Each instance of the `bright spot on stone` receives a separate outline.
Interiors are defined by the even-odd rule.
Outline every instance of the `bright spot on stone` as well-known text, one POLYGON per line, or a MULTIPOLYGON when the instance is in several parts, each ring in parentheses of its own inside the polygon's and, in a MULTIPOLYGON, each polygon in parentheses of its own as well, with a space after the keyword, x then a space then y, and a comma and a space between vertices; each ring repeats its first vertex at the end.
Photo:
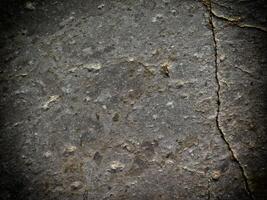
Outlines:
POLYGON ((27 3, 26 1, 25 7, 26 9, 31 10, 35 10, 36 9, 33 3, 29 1, 27 3))
POLYGON ((64 153, 70 153, 68 154, 73 153, 78 149, 76 148, 78 147, 74 146, 70 145, 72 146, 68 146, 64 149, 64 153))
POLYGON ((48 151, 44 153, 44 157, 47 158, 51 157, 52 156, 52 152, 50 151, 48 151))
POLYGON ((104 7, 105 5, 103 3, 99 5, 98 8, 99 9, 105 8, 104 7))
POLYGON ((213 180, 218 180, 220 178, 221 174, 222 173, 218 170, 216 170, 212 172, 211 176, 213 180))
POLYGON ((225 54, 223 54, 219 56, 220 63, 221 61, 222 63, 225 59, 225 54))
POLYGON ((152 22, 154 23, 158 21, 158 20, 163 18, 163 15, 162 14, 158 14, 152 18, 152 22))
POLYGON ((174 105, 174 102, 172 101, 168 101, 170 102, 167 102, 166 106, 172 107, 173 109, 174 105))
POLYGON ((158 119, 158 115, 154 114, 153 116, 152 114, 152 118, 155 120, 158 119))
POLYGON ((49 109, 49 105, 53 102, 57 101, 58 100, 60 96, 58 95, 53 95, 49 97, 48 101, 43 104, 42 108, 46 110, 49 109))
POLYGON ((72 190, 76 190, 81 189, 83 185, 81 181, 76 181, 72 183, 71 184, 70 186, 72 190))
POLYGON ((106 110, 108 108, 106 107, 108 106, 104 105, 101 107, 106 110))
POLYGON ((95 70, 100 70, 102 67, 103 66, 99 63, 90 63, 83 65, 83 67, 81 68, 86 69, 90 71, 95 70))
POLYGON ((126 165, 118 161, 114 161, 110 164, 110 168, 113 170, 122 170, 125 166, 126 165))

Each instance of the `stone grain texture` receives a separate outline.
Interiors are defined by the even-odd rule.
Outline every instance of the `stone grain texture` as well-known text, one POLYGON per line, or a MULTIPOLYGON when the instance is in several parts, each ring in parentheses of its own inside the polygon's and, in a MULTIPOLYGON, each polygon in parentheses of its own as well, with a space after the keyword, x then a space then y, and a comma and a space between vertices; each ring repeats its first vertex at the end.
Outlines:
POLYGON ((266 199, 266 130, 265 101, 267 68, 266 51, 266 18, 262 11, 265 5, 263 1, 242 1, 150 0, 117 0, 103 1, 87 0, 12 1, 1 1, 1 20, 0 55, 1 59, 0 88, 1 92, 0 103, 1 120, 0 125, 0 170, 0 199, 7 200, 19 199, 66 200, 148 200, 152 199, 173 200, 187 200, 208 199, 237 200, 266 199))

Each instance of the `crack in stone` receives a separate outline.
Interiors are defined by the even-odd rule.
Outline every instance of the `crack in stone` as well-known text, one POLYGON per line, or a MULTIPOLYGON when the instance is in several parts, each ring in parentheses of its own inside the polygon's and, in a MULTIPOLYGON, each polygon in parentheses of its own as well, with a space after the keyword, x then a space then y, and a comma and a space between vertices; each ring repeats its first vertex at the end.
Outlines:
POLYGON ((209 11, 210 15, 211 15, 216 18, 227 22, 234 26, 236 26, 242 28, 246 28, 255 29, 260 31, 267 32, 267 27, 264 27, 251 24, 248 24, 240 22, 242 18, 238 16, 236 17, 227 17, 219 14, 214 11, 211 7, 211 1, 209 0, 201 0, 201 1, 209 11))
POLYGON ((234 66, 234 68, 235 68, 242 72, 246 74, 252 78, 258 81, 260 80, 260 77, 256 77, 250 72, 241 68, 242 67, 234 66))
POLYGON ((208 189, 207 197, 208 195, 207 200, 208 200, 212 199, 211 198, 210 183, 210 179, 208 179, 208 186, 207 191, 208 189))
POLYGON ((234 151, 231 147, 230 143, 227 140, 225 134, 221 128, 219 120, 219 118, 221 106, 220 94, 221 86, 219 78, 218 67, 218 53, 216 37, 215 28, 213 21, 214 14, 212 12, 212 5, 211 0, 205 0, 201 2, 205 5, 209 13, 209 23, 211 27, 212 35, 214 46, 214 53, 215 73, 215 77, 217 85, 217 92, 216 90, 217 96, 217 105, 216 122, 216 126, 221 136, 221 137, 226 145, 233 159, 239 167, 243 178, 245 183, 245 188, 249 196, 252 200, 254 200, 254 197, 249 186, 248 182, 248 178, 247 176, 244 168, 238 159, 234 151))
POLYGON ((214 10, 211 9, 211 13, 213 17, 215 17, 224 21, 230 22, 233 25, 235 25, 241 28, 250 28, 258 30, 265 32, 267 32, 267 28, 265 27, 258 26, 250 24, 240 23, 241 17, 226 17, 222 15, 217 14, 214 10))

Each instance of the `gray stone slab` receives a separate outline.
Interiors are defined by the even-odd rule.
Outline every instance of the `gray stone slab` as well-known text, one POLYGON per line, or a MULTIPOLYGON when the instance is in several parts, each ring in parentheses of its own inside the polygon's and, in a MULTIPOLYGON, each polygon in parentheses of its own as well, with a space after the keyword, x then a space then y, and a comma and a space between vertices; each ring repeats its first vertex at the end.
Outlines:
POLYGON ((0 100, 1 112, 1 133, 0 137, 1 151, 1 172, 0 189, 4 199, 137 199, 251 199, 252 195, 260 199, 264 194, 264 188, 260 186, 265 160, 265 148, 264 87, 265 79, 264 34, 256 28, 251 30, 236 28, 214 17, 210 24, 211 14, 203 2, 190 0, 172 1, 90 1, 80 0, 78 1, 51 1, 47 2, 35 1, 32 6, 23 4, 9 10, 12 14, 1 23, 1 27, 5 28, 1 37, 1 96, 0 100), (214 48, 214 38, 218 46, 214 48))

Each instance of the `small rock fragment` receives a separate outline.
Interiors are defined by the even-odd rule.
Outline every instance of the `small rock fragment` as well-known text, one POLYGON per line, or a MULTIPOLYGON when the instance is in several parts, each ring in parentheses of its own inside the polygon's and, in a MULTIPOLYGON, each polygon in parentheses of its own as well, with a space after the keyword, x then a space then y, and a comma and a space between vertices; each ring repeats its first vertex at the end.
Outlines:
POLYGON ((104 105, 101 107, 106 110, 108 108, 106 107, 108 106, 104 105))
POLYGON ((174 16, 177 12, 175 9, 172 9, 171 12, 174 16))
POLYGON ((162 14, 158 14, 152 18, 152 22, 154 23, 163 18, 163 15, 162 14))
POLYGON ((70 186, 71 190, 78 190, 82 188, 83 186, 82 182, 80 181, 76 181, 72 183, 71 184, 70 186))
POLYGON ((220 63, 221 61, 222 63, 225 59, 225 55, 223 54, 219 56, 220 63))
POLYGON ((177 79, 177 80, 172 81, 171 84, 171 85, 175 85, 173 86, 178 89, 182 88, 185 84, 185 81, 177 79))
POLYGON ((161 70, 163 74, 167 77, 170 77, 170 73, 169 75, 170 71, 169 73, 170 64, 169 63, 165 63, 161 65, 161 70))
POLYGON ((174 108, 174 102, 172 101, 168 101, 170 102, 167 102, 166 106, 174 108))
POLYGON ((48 151, 44 153, 44 157, 47 158, 51 157, 52 156, 52 152, 50 151, 48 151))
POLYGON ((86 102, 90 102, 92 99, 88 96, 84 98, 85 103, 86 102))
POLYGON ((74 16, 70 16, 70 17, 66 19, 59 23, 59 26, 62 27, 63 27, 75 19, 75 17, 74 16))
POLYGON ((118 161, 113 161, 110 165, 111 172, 115 172, 122 171, 123 168, 125 168, 125 164, 122 163, 118 161))
POLYGON ((69 44, 72 45, 76 44, 76 41, 75 40, 71 40, 70 39, 69 44))
POLYGON ((45 104, 41 107, 46 110, 49 109, 49 104, 51 104, 53 102, 57 101, 59 99, 59 95, 52 95, 52 97, 51 95, 46 103, 45 101, 45 104))
POLYGON ((70 145, 72 146, 67 146, 64 150, 64 154, 73 154, 77 149, 77 147, 75 146, 70 145))
POLYGON ((158 115, 154 114, 155 115, 152 115, 153 120, 154 120, 158 119, 158 115))
POLYGON ((100 9, 103 9, 105 5, 103 3, 101 4, 96 8, 100 9))
POLYGON ((85 64, 83 67, 83 69, 87 69, 89 71, 97 71, 101 69, 102 67, 103 66, 99 63, 88 63, 90 64, 85 64))
POLYGON ((27 10, 31 10, 31 11, 36 9, 33 3, 33 2, 28 1, 27 3, 26 1, 25 7, 27 10))
POLYGON ((124 142, 121 146, 121 147, 129 152, 134 152, 134 145, 131 144, 127 142, 125 144, 124 142))
POLYGON ((29 75, 27 73, 24 73, 16 75, 16 77, 25 77, 29 75))
POLYGON ((211 175, 212 179, 214 180, 218 180, 220 178, 221 174, 222 173, 218 170, 216 170, 212 172, 211 175))

